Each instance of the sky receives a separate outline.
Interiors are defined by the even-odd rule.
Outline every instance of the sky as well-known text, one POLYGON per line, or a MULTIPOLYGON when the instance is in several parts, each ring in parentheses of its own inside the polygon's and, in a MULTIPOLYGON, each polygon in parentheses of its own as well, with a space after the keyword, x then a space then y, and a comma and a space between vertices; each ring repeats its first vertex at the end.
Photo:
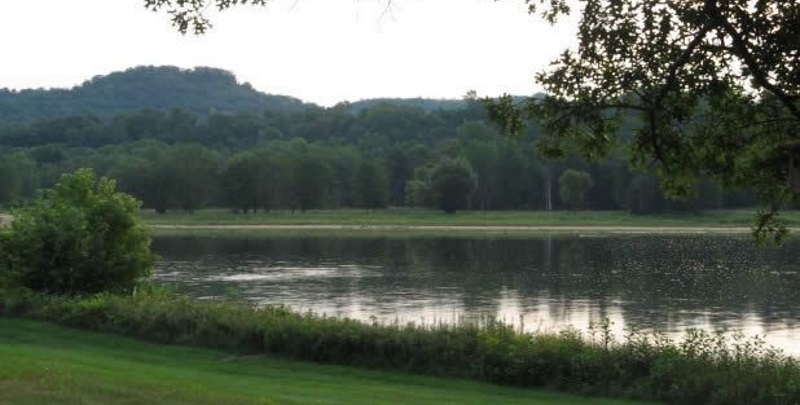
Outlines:
POLYGON ((245 7, 220 13, 208 11, 215 27, 203 36, 181 35, 171 26, 168 14, 146 11, 143 0, 7 0, 0 15, 0 88, 69 88, 93 77, 141 65, 171 65, 186 68, 209 66, 232 71, 240 82, 249 82, 254 88, 267 93, 288 95, 329 107, 339 102, 381 97, 461 98, 471 89, 484 96, 533 94, 541 89, 534 83, 534 74, 543 69, 574 41, 574 22, 565 21, 555 27, 528 13, 523 0, 395 0, 387 10, 387 0, 275 0, 266 8, 245 7))

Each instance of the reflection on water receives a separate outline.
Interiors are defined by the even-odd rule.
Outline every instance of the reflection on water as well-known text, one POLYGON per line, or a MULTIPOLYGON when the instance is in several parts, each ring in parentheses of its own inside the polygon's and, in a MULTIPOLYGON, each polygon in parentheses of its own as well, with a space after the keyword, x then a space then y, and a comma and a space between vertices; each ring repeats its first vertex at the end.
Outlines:
POLYGON ((412 322, 428 324, 494 316, 527 330, 557 331, 570 326, 580 329, 609 318, 620 335, 629 326, 679 335, 688 328, 745 332, 749 336, 765 336, 768 342, 794 354, 800 354, 800 321, 800 241, 791 241, 781 248, 759 249, 747 238, 711 236, 639 236, 495 238, 399 238, 383 237, 345 238, 320 237, 298 238, 167 237, 154 240, 154 248, 163 258, 157 269, 157 278, 201 298, 233 295, 263 303, 283 303, 299 310, 370 320, 412 322))

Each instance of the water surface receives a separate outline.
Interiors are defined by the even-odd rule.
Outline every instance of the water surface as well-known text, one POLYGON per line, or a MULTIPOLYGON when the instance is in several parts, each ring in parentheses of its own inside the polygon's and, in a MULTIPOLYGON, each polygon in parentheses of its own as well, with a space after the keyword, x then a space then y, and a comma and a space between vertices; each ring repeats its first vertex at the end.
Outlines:
POLYGON ((678 338, 688 327, 764 336, 769 343, 796 355, 800 350, 800 266, 800 241, 792 240, 781 248, 756 248, 749 237, 705 236, 631 236, 577 236, 501 238, 493 237, 240 237, 162 237, 154 239, 154 250, 164 258, 157 266, 157 279, 174 285, 198 298, 235 296, 261 303, 284 303, 298 310, 369 320, 411 322, 428 324, 494 316, 530 331, 555 331, 570 327, 586 330, 590 324, 609 319, 620 336, 627 327, 662 331, 678 338))

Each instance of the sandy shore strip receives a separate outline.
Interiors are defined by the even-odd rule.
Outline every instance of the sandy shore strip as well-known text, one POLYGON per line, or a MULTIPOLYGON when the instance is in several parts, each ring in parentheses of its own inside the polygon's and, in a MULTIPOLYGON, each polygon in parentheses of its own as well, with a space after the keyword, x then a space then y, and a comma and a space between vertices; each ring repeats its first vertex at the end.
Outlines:
POLYGON ((300 231, 304 230, 315 231, 407 231, 434 232, 484 232, 531 233, 541 232, 592 233, 647 234, 743 234, 752 232, 751 227, 711 226, 538 226, 534 225, 526 226, 464 225, 463 226, 449 225, 328 225, 317 224, 299 225, 255 224, 231 224, 215 225, 211 224, 195 225, 162 224, 149 226, 153 229, 160 230, 233 230, 300 231))

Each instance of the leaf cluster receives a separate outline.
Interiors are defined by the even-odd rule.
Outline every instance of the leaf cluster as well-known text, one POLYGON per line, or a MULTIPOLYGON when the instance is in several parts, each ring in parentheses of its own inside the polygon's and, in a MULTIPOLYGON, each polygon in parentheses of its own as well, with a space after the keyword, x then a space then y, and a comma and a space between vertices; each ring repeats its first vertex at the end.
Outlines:
POLYGON ((211 21, 206 15, 206 10, 213 5, 217 10, 222 11, 238 5, 266 6, 268 0, 144 0, 144 6, 148 9, 155 12, 166 10, 166 12, 172 16, 171 20, 173 25, 180 33, 185 34, 190 30, 196 35, 203 34, 212 27, 211 21))

